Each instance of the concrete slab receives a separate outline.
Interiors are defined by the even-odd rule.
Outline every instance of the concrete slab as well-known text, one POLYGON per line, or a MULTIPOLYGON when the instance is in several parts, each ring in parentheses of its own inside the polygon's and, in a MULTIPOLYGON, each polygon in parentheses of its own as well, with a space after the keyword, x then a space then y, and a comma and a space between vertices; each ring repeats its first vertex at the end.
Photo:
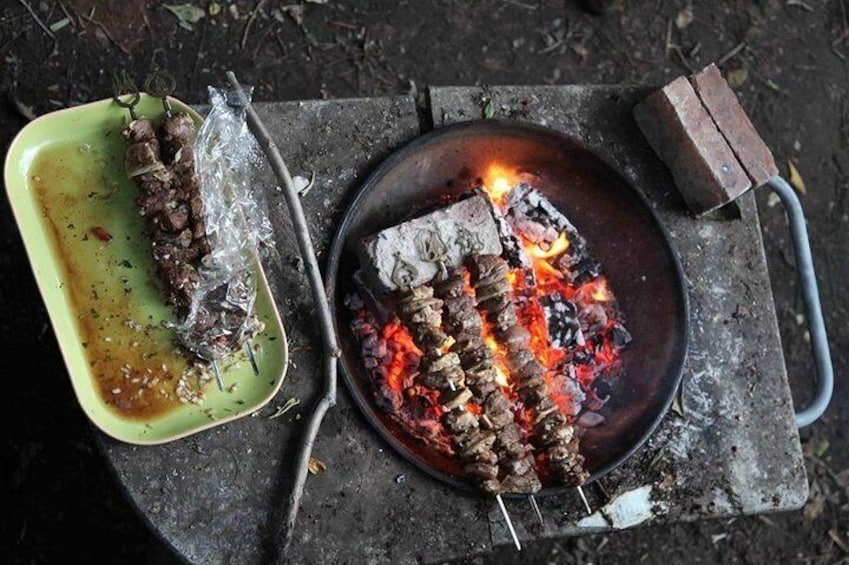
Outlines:
MULTIPOLYGON (((613 498, 601 518, 584 523, 589 528, 663 522, 793 509, 805 503, 807 489, 798 437, 792 422, 792 410, 754 200, 745 195, 736 212, 697 221, 687 214, 669 175, 641 137, 630 115, 633 104, 650 91, 630 88, 562 86, 490 89, 497 115, 529 120, 561 129, 599 150, 646 194, 670 230, 686 271, 691 299, 691 351, 683 386, 683 417, 669 415, 648 445, 603 483, 613 498)), ((320 343, 306 284, 282 199, 275 190, 269 192, 282 262, 272 279, 290 342, 291 366, 278 398, 254 417, 245 418, 183 440, 152 447, 134 447, 101 437, 102 447, 129 496, 152 527, 188 561, 202 563, 266 563, 281 540, 279 526, 292 475, 291 464, 306 413, 320 395, 320 343), (290 397, 299 397, 301 405, 273 421, 269 416, 290 397)), ((486 551, 510 541, 496 506, 452 489, 422 474, 396 454, 368 425, 340 383, 339 405, 325 418, 314 455, 328 465, 326 474, 309 478, 293 546, 292 562, 432 562, 486 551)), ((412 98, 386 98, 257 104, 257 108, 284 153, 293 175, 316 173, 316 186, 302 199, 321 260, 347 203, 370 170, 394 149, 420 133, 419 119, 412 98)), ((538 529, 529 504, 519 500, 507 503, 524 540, 585 533, 582 505, 576 495, 540 499, 547 526, 538 529)), ((481 88, 432 89, 434 125, 481 117, 481 88)), ((605 502, 593 488, 588 493, 597 508, 605 502)))

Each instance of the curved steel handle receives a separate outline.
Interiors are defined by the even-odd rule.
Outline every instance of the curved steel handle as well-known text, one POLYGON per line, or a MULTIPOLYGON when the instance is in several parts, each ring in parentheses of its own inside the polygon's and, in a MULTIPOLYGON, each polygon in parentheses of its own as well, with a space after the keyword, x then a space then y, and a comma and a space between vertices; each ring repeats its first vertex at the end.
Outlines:
POLYGON ((815 395, 808 407, 796 413, 796 425, 800 428, 810 425, 818 419, 826 409, 832 397, 834 380, 833 369, 812 258, 804 215, 800 201, 792 187, 781 177, 777 175, 768 180, 768 185, 779 197, 787 213, 798 278, 801 289, 807 323, 811 338, 811 347, 816 367, 817 379, 817 387, 815 395))

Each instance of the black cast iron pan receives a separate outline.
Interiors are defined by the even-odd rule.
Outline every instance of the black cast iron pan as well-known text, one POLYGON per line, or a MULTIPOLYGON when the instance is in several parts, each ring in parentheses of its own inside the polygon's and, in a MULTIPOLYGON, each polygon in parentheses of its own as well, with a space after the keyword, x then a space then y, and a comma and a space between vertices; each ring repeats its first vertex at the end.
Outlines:
MULTIPOLYGON (((346 211, 331 247, 326 277, 330 305, 342 354, 340 365, 348 390, 376 431, 406 459, 436 478, 470 492, 475 488, 463 478, 455 462, 428 449, 423 443, 411 437, 377 407, 356 339, 349 328, 350 314, 342 301, 353 289, 352 276, 358 268, 355 247, 361 238, 410 218, 465 191, 495 163, 533 175, 533 184, 568 216, 588 242, 592 254, 602 265, 634 341, 622 351, 623 376, 608 382, 612 398, 600 412, 608 419, 604 425, 584 430, 580 447, 593 482, 622 463, 648 439, 670 407, 680 381, 687 347, 688 307, 681 269, 666 232, 640 192, 596 154, 566 135, 550 129, 512 121, 482 120, 446 127, 419 137, 387 158, 367 179, 346 211)), ((562 493, 566 487, 546 486, 538 495, 562 493)))

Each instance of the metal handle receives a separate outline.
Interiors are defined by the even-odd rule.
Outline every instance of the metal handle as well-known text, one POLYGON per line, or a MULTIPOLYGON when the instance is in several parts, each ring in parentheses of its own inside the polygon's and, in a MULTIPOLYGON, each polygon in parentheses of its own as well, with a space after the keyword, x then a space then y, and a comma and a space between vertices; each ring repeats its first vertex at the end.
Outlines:
POLYGON ((779 197, 787 213, 799 284, 801 289, 807 323, 811 339, 811 347, 816 367, 817 387, 815 395, 808 407, 796 413, 795 419, 797 427, 805 427, 816 421, 826 409, 832 397, 834 380, 833 369, 811 253, 805 219, 801 203, 792 187, 781 177, 777 175, 768 180, 768 185, 779 197))

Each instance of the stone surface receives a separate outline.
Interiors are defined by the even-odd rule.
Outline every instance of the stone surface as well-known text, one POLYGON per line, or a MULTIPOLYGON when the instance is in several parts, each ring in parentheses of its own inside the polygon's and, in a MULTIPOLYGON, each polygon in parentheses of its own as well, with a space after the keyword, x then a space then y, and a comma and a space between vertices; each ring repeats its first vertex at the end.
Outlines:
POLYGON ((701 101, 748 175, 754 187, 758 187, 764 184, 772 177, 779 174, 771 152, 755 129, 736 96, 722 76, 716 65, 712 64, 700 72, 688 78, 701 101))
POLYGON ((686 77, 680 77, 648 96, 634 108, 634 117, 647 140, 670 169, 677 185, 689 207, 696 213, 707 212, 732 201, 752 186, 745 171, 699 99, 686 77))
POLYGON ((367 280, 379 288, 388 291, 396 290, 402 286, 417 286, 434 279, 441 266, 428 255, 435 253, 442 256, 441 261, 446 269, 461 265, 464 259, 471 254, 502 254, 502 247, 498 230, 489 205, 482 196, 475 196, 383 230, 364 239, 360 248, 360 263, 367 280))
MULTIPOLYGON (((717 213, 697 219, 689 214, 667 170, 644 140, 632 116, 632 108, 653 89, 622 87, 555 86, 551 87, 442 88, 429 91, 436 127, 479 117, 483 97, 493 100, 497 118, 519 119, 561 130, 602 155, 642 192, 668 230, 683 267, 690 301, 689 349, 679 401, 682 415, 670 412, 644 447, 600 482, 618 509, 625 501, 640 523, 651 524, 787 510, 801 507, 807 499, 808 488, 777 325, 754 196, 751 192, 717 213), (651 504, 651 517, 633 504, 647 496, 651 504)), ((542 528, 537 526, 530 505, 516 501, 508 506, 523 539, 577 535, 597 529, 615 529, 610 523, 582 522, 581 502, 577 494, 538 499, 546 522, 542 528)), ((494 543, 510 544, 509 533, 495 505, 489 511, 494 543)), ((592 485, 585 489, 595 509, 608 501, 602 490, 592 485)))
MULTIPOLYGON (((607 158, 644 193, 669 230, 684 267, 691 301, 690 351, 680 399, 684 417, 670 413, 645 447, 603 481, 618 525, 665 522, 785 510, 803 505, 807 490, 753 196, 745 195, 721 216, 697 220, 687 213, 667 171, 640 135, 631 115, 634 104, 650 93, 647 89, 557 86, 489 89, 498 114, 554 127, 572 135, 607 158)), ((320 340, 297 249, 280 194, 269 191, 282 267, 271 276, 289 338, 291 363, 280 394, 259 413, 162 446, 135 447, 101 436, 102 447, 129 496, 146 520, 191 563, 266 563, 280 542, 279 523, 292 476, 291 462, 306 414, 321 393, 320 340), (291 396, 302 404, 276 420, 268 417, 291 396)), ((511 539, 496 505, 433 480, 400 457, 369 427, 340 382, 339 404, 327 414, 313 455, 327 464, 328 472, 308 479, 291 555, 293 563, 350 562, 394 563, 431 562, 484 552, 511 539)), ((420 133, 419 121, 411 98, 257 104, 259 111, 282 150, 293 176, 316 172, 316 186, 302 199, 321 260, 349 199, 371 169, 392 150, 420 133)), ((539 529, 531 508, 523 499, 506 502, 523 539, 579 534, 609 525, 585 518, 577 494, 539 499, 546 525, 539 529)), ((430 91, 435 126, 481 116, 481 88, 448 88, 430 91)), ((596 509, 606 502, 591 485, 586 491, 596 509)))

